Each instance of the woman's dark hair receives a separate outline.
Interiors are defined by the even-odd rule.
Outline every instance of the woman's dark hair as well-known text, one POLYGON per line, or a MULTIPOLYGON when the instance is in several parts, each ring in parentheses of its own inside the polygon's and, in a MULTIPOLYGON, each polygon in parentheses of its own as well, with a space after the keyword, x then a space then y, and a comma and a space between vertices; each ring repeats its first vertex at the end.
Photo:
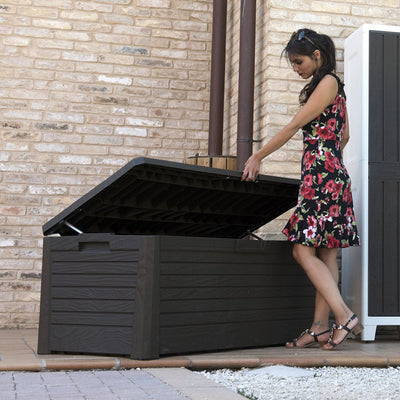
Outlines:
POLYGON ((301 105, 305 104, 322 78, 329 73, 335 73, 336 67, 335 46, 331 38, 327 35, 321 34, 309 29, 301 29, 293 33, 282 54, 289 58, 290 55, 299 55, 312 57, 315 50, 319 50, 321 55, 321 64, 315 75, 309 83, 304 87, 300 93, 299 99, 301 105))

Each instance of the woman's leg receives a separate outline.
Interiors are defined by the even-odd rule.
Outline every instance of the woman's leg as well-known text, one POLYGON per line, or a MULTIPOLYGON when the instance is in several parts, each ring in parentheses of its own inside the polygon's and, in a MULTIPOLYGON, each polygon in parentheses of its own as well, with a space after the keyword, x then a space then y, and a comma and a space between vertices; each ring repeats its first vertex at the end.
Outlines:
MULTIPOLYGON (((329 339, 330 333, 325 331, 329 330, 329 318, 330 308, 324 298, 318 290, 316 290, 315 301, 314 319, 310 330, 317 334, 324 332, 326 332, 317 337, 319 341, 325 342, 329 339)), ((328 268, 337 285, 338 281, 338 269, 336 260, 337 256, 337 249, 318 249, 317 252, 318 257, 328 268)), ((314 338, 309 335, 305 335, 298 339, 296 344, 299 348, 307 344, 314 342, 314 338)), ((289 342, 285 345, 288 347, 293 347, 293 342, 289 342)))
MULTIPOLYGON (((344 325, 353 314, 344 302, 339 291, 337 284, 337 273, 333 265, 334 254, 336 259, 335 250, 329 249, 319 250, 320 260, 317 256, 315 248, 305 246, 298 244, 294 244, 293 253, 295 259, 302 267, 318 292, 318 296, 323 298, 334 314, 336 323, 344 325)), ((342 338, 348 333, 344 330, 336 331, 334 339, 335 343, 340 342, 342 338)), ((348 325, 349 329, 353 328, 358 322, 357 318, 348 325)), ((323 304, 319 299, 319 306, 323 311, 323 304)), ((329 344, 327 347, 330 348, 329 344)))
MULTIPOLYGON (((328 326, 330 308, 328 304, 320 292, 316 289, 315 309, 313 325, 317 325, 321 324, 325 328, 322 330, 328 329, 329 325, 328 326)), ((331 249, 321 248, 317 250, 317 255, 320 260, 327 266, 336 284, 338 284, 338 275, 339 277, 337 262, 337 249, 331 249)))

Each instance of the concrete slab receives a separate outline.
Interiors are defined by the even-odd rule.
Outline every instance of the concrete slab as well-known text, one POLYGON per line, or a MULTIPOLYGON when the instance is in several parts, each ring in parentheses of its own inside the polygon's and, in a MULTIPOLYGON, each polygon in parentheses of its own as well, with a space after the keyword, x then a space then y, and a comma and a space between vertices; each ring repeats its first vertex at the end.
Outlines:
POLYGON ((184 368, 159 368, 155 369, 152 368, 146 369, 146 371, 174 388, 184 395, 193 400, 244 400, 246 398, 210 380, 199 374, 196 374, 184 368))

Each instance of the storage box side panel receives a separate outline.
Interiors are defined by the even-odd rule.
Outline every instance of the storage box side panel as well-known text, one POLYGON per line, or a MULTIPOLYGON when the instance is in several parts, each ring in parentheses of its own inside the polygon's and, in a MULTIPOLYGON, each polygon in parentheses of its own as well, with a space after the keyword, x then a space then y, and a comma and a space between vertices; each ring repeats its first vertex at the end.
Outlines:
POLYGON ((295 262, 291 254, 292 244, 285 242, 262 242, 229 240, 225 239, 203 240, 183 238, 186 240, 164 239, 160 254, 160 354, 174 354, 188 352, 219 350, 280 344, 294 337, 308 325, 312 317, 314 302, 314 289, 302 270, 295 262))
POLYGON ((40 309, 38 340, 38 345, 37 350, 39 354, 48 354, 51 352, 50 345, 50 315, 51 283, 51 242, 50 244, 51 238, 44 238, 43 242, 41 286, 40 309))
POLYGON ((76 249, 69 249, 63 252, 62 245, 63 238, 58 238, 59 247, 51 253, 51 306, 50 347, 52 351, 123 355, 130 355, 132 336, 132 328, 134 321, 134 307, 136 292, 139 241, 132 236, 130 242, 127 237, 121 238, 115 235, 103 234, 83 235, 76 236, 76 249))

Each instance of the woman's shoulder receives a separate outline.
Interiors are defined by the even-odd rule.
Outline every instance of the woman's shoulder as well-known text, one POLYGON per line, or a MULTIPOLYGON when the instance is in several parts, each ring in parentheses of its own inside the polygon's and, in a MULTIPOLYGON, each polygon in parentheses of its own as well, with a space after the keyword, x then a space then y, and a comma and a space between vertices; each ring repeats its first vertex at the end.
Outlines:
POLYGON ((334 80, 336 81, 337 87, 337 93, 338 93, 344 97, 346 97, 344 90, 344 84, 341 80, 336 74, 332 73, 329 73, 323 78, 328 77, 333 81, 334 80))
POLYGON ((326 93, 326 92, 331 93, 332 97, 334 98, 338 92, 339 88, 339 83, 335 77, 335 76, 330 74, 326 74, 320 81, 317 86, 318 90, 318 93, 321 89, 322 90, 326 93))
POLYGON ((335 86, 335 83, 337 88, 341 82, 339 77, 333 73, 328 73, 321 79, 320 83, 325 81, 326 82, 330 82, 328 83, 332 86, 335 86))

